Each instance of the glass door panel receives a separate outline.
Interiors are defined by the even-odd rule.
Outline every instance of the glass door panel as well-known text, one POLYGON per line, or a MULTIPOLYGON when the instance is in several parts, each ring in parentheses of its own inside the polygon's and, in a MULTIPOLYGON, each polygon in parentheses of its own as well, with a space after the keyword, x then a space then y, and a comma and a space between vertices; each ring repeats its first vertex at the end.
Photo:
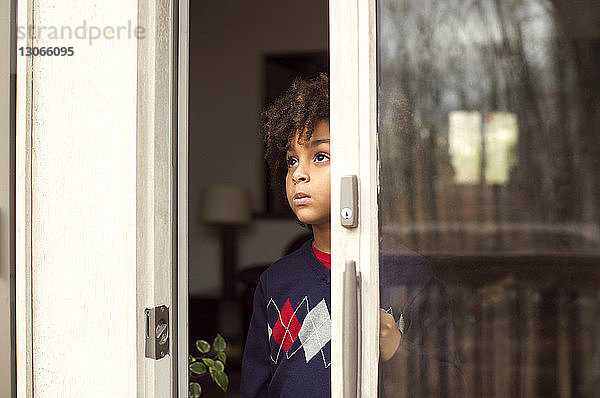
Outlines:
POLYGON ((594 1, 572 3, 537 0, 444 0, 377 0, 377 24, 380 277, 381 323, 394 324, 399 332, 382 326, 380 339, 379 396, 392 397, 466 396, 473 397, 595 396, 600 386, 600 133, 600 27, 593 22, 600 10, 594 1))

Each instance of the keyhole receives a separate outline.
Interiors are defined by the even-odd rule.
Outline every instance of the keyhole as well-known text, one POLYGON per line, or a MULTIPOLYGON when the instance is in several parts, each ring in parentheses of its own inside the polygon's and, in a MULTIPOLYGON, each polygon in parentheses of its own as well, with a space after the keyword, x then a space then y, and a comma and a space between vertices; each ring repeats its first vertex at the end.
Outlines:
POLYGON ((342 218, 345 220, 350 220, 352 216, 352 210, 349 208, 347 207, 342 209, 342 218))

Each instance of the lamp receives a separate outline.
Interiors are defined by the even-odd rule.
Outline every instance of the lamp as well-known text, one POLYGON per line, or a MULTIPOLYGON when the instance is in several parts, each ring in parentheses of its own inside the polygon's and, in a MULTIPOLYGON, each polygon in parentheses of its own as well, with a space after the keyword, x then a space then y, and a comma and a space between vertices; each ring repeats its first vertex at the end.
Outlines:
POLYGON ((220 227, 221 237, 222 277, 222 293, 224 297, 231 298, 235 296, 235 274, 237 262, 237 228, 249 223, 251 219, 250 198, 249 192, 243 187, 229 184, 220 184, 207 187, 201 196, 201 219, 204 223, 220 227))

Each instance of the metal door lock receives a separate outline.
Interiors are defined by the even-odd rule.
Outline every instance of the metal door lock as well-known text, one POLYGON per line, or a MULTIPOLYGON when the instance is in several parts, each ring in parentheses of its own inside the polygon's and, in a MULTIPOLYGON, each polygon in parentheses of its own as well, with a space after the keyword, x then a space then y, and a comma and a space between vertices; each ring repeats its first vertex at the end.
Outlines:
POLYGON ((358 180, 356 175, 341 176, 340 189, 341 225, 347 228, 356 228, 358 225, 358 180))
POLYGON ((155 308, 145 309, 145 356, 148 358, 157 359, 161 359, 169 353, 169 308, 163 305, 155 308))

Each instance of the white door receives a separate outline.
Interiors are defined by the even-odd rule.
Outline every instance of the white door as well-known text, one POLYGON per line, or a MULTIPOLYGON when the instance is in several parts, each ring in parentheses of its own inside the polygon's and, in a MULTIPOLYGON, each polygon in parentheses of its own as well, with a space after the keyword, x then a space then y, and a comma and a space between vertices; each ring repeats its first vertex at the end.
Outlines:
POLYGON ((332 251, 333 343, 332 396, 391 397, 467 396, 478 397, 596 396, 599 380, 596 370, 600 353, 599 292, 600 284, 600 165, 598 52, 599 28, 593 21, 599 10, 593 1, 565 7, 559 2, 533 1, 452 1, 376 0, 331 2, 332 251), (401 343, 388 361, 380 351, 379 336, 380 318, 391 319, 401 334, 401 343), (349 204, 342 178, 347 175, 357 176, 358 199, 356 228, 341 226, 349 204), (354 262, 359 275, 344 281, 354 262), (356 299, 350 286, 357 284, 356 299))
POLYGON ((187 2, 166 1, 148 2, 18 0, 16 198, 17 396, 161 397, 187 395, 187 188, 187 2))
POLYGON ((375 396, 377 381, 378 339, 378 293, 379 289, 378 254, 376 119, 375 1, 331 1, 330 6, 330 114, 332 150, 331 170, 332 242, 332 397, 375 396), (355 227, 341 225, 344 218, 351 222, 355 220, 355 227), (353 189, 358 193, 357 201, 352 200, 353 189), (356 176, 356 186, 353 188, 352 176, 356 176), (355 278, 355 269, 359 274, 359 278, 355 278))

